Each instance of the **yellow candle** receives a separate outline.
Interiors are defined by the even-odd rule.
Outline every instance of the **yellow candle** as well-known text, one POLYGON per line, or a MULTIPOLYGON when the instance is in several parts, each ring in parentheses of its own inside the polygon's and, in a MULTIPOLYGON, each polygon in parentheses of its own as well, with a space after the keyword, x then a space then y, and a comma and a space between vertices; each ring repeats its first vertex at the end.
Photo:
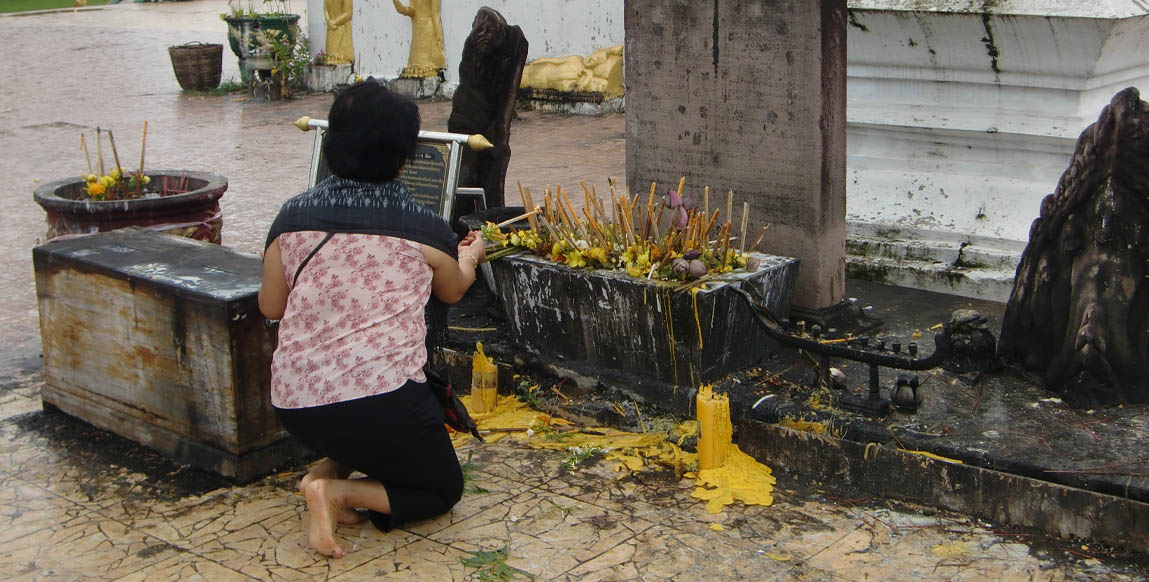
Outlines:
POLYGON ((476 347, 477 348, 472 360, 471 403, 475 413, 480 413, 493 411, 496 405, 498 380, 497 379, 497 366, 483 351, 481 342, 477 342, 476 347))
POLYGON ((712 386, 707 384, 700 387, 696 398, 697 418, 700 424, 700 435, 697 446, 699 466, 700 470, 717 468, 723 464, 732 438, 732 428, 728 395, 714 394, 712 386))

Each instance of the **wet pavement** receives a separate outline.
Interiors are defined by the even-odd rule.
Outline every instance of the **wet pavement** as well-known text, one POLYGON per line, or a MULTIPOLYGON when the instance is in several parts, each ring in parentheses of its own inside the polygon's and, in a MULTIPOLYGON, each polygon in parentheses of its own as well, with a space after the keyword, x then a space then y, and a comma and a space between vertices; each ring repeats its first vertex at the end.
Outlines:
MULTIPOLYGON (((461 563, 474 552, 507 549, 506 563, 544 579, 579 580, 748 579, 777 580, 1140 580, 1147 575, 1143 556, 1001 528, 930 508, 841 496, 781 471, 773 507, 736 507, 714 516, 690 495, 692 484, 658 472, 619 478, 612 463, 598 462, 565 469, 559 453, 532 450, 507 442, 462 448, 460 459, 471 458, 472 492, 448 515, 382 535, 369 526, 340 527, 340 536, 354 550, 344 559, 327 561, 305 547, 305 505, 295 489, 302 467, 291 467, 247 486, 236 486, 211 475, 173 465, 149 450, 41 407, 38 327, 31 250, 46 229, 43 212, 31 199, 38 182, 86 172, 78 134, 100 127, 114 130, 121 157, 138 161, 140 129, 148 120, 147 167, 211 171, 227 176, 231 184, 223 200, 223 244, 244 252, 256 252, 280 202, 305 188, 312 140, 289 124, 301 115, 324 118, 330 95, 304 95, 290 102, 254 102, 241 95, 195 96, 180 92, 165 48, 191 41, 226 42, 222 0, 192 2, 124 4, 98 9, 0 17, 7 56, 0 65, 0 154, 5 171, 0 193, 5 202, 0 232, 0 385, 0 578, 12 580, 247 580, 484 579, 484 570, 461 563)), ((579 178, 604 188, 607 176, 625 176, 624 117, 591 118, 524 112, 512 129, 513 158, 508 173, 508 200, 514 200, 516 180, 536 191, 560 183, 576 192, 579 178)), ((424 129, 444 129, 450 103, 422 103, 424 129)), ((239 78, 234 57, 225 49, 223 79, 239 78)))

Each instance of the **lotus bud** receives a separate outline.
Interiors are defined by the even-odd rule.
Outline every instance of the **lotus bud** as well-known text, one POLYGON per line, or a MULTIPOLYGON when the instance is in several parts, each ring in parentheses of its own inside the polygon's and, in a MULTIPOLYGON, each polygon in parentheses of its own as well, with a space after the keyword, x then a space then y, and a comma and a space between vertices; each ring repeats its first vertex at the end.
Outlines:
POLYGON ((678 194, 676 190, 672 189, 668 191, 668 206, 672 209, 677 209, 681 207, 683 203, 682 198, 678 194))
POLYGON ((689 261, 690 260, 698 259, 701 255, 701 251, 697 249, 690 249, 683 254, 683 258, 689 261))
POLYGON ((679 276, 684 276, 688 273, 689 269, 689 261, 682 258, 677 258, 672 261, 672 268, 675 274, 679 276))
POLYGON ((672 221, 672 225, 674 228, 681 229, 686 227, 689 222, 689 218, 685 209, 680 206, 675 211, 674 217, 672 221))
POLYGON ((688 277, 692 279, 697 279, 707 274, 707 268, 704 262, 697 259, 689 260, 688 271, 688 277))
POLYGON ((752 272, 756 272, 758 269, 761 263, 760 259, 753 257, 748 257, 746 260, 746 270, 752 272))

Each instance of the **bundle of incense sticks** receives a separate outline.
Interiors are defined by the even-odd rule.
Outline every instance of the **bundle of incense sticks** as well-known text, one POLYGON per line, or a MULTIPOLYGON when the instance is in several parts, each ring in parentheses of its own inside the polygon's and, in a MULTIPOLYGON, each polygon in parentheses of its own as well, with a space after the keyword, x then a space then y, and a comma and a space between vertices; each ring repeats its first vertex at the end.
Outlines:
POLYGON ((686 179, 682 177, 671 197, 658 196, 658 184, 653 182, 645 196, 624 190, 620 192, 615 180, 610 178, 607 194, 601 196, 593 185, 580 181, 584 202, 579 212, 563 186, 547 187, 538 202, 528 188, 519 183, 518 187, 525 213, 487 228, 497 245, 489 251, 503 255, 508 244, 500 229, 526 219, 540 242, 540 252, 549 252, 555 258, 566 256, 569 264, 591 255, 604 266, 622 266, 627 259, 649 271, 648 277, 669 268, 670 261, 687 255, 706 264, 711 276, 746 265, 745 255, 756 250, 766 234, 766 226, 751 246, 747 249, 747 232, 749 227, 750 203, 743 200, 740 221, 735 218, 733 191, 727 191, 724 218, 720 209, 710 210, 710 188, 703 189, 701 208, 682 202, 686 179), (633 260, 641 256, 643 261, 633 260))

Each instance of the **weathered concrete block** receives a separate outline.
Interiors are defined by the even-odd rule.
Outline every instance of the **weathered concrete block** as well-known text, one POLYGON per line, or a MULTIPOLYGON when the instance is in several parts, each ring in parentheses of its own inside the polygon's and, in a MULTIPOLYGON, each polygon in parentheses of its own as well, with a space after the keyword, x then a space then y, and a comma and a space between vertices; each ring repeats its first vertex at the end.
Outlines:
POLYGON ((33 250, 44 362, 43 402, 92 424, 161 451, 179 462, 246 482, 305 452, 280 427, 268 400, 270 359, 275 346, 275 333, 258 311, 257 293, 261 278, 261 261, 218 246, 133 228, 45 244, 33 250))
POLYGON ((781 318, 787 314, 798 270, 798 259, 756 254, 763 262, 756 273, 732 273, 696 292, 673 293, 676 283, 637 279, 619 271, 575 269, 527 254, 501 259, 492 263, 499 295, 506 310, 509 331, 514 341, 526 350, 555 364, 583 368, 604 368, 677 386, 693 386, 751 366, 778 348, 753 319, 743 298, 729 289, 731 285, 750 285, 761 291, 766 303, 781 318))
POLYGON ((352 65, 348 64, 326 65, 312 64, 307 66, 306 85, 309 91, 316 92, 330 92, 342 85, 346 85, 354 82, 352 65))

